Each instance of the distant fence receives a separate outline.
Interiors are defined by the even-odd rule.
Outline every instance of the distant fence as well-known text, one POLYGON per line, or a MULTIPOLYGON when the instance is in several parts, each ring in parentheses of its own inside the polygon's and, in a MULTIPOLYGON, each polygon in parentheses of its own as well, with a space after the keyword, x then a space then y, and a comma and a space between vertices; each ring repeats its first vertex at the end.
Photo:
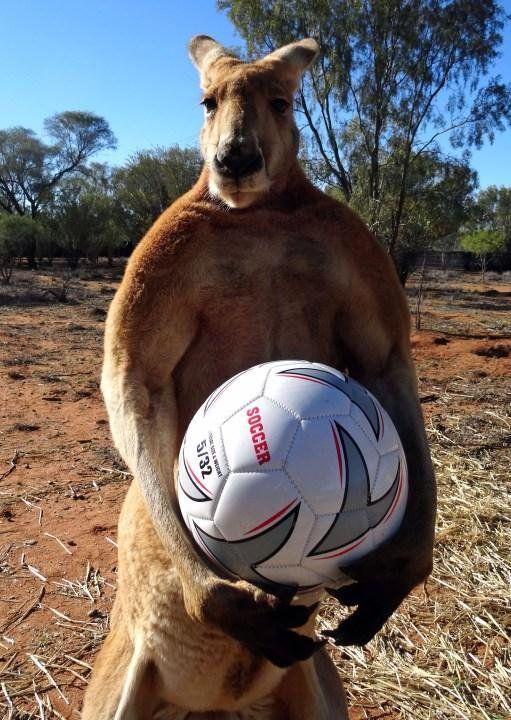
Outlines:
MULTIPOLYGON (((421 267, 424 261, 425 267, 447 270, 456 270, 475 271, 481 269, 476 255, 463 251, 426 251, 413 253, 413 258, 412 265, 416 267, 421 267)), ((497 253, 488 255, 486 268, 488 271, 501 272, 511 270, 511 252, 509 253, 497 253)))

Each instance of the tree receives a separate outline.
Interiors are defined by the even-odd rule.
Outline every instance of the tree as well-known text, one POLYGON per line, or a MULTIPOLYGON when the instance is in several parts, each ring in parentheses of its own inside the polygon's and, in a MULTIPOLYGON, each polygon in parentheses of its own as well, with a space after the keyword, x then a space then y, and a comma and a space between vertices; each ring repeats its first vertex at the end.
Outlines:
POLYGON ((33 246, 36 247, 39 240, 44 237, 44 232, 42 226, 36 221, 29 217, 13 215, 2 213, 0 216, 0 275, 4 283, 8 284, 10 281, 15 262, 20 258, 25 256, 28 248, 33 246))
POLYGON ((218 0, 219 8, 225 10, 246 41, 249 54, 271 50, 280 45, 305 36, 315 37, 321 46, 321 57, 304 80, 297 99, 297 110, 302 114, 308 133, 309 156, 315 157, 316 177, 323 183, 339 187, 345 199, 350 202, 354 194, 365 197, 365 218, 392 255, 396 255, 402 240, 408 199, 420 159, 429 151, 440 157, 438 138, 446 134, 455 147, 479 146, 511 121, 511 87, 502 83, 500 77, 487 77, 493 61, 498 57, 505 15, 500 5, 493 0, 482 3, 477 0, 358 0, 352 3, 341 0, 218 0), (354 135, 359 157, 354 165, 352 157, 354 135), (382 213, 387 216, 387 221, 381 222, 382 213))
MULTIPOLYGON (((477 175, 465 161, 428 149, 420 155, 410 167, 407 183, 407 193, 403 205, 399 244, 394 251, 398 272, 403 283, 414 268, 420 252, 441 245, 443 249, 450 236, 454 245, 459 227, 469 219, 473 203, 473 194, 477 185, 477 175)), ((393 154, 398 150, 392 147, 387 158, 385 199, 377 202, 366 193, 367 179, 370 169, 365 160, 359 137, 351 136, 349 145, 350 157, 349 165, 351 177, 355 179, 350 203, 367 221, 372 232, 379 238, 389 237, 393 224, 396 202, 400 192, 400 168, 393 164, 393 154), (374 208, 375 201, 379 207, 374 208)), ((331 192, 340 199, 341 191, 337 189, 331 192)))
POLYGON ((61 184, 47 218, 56 245, 61 249, 71 269, 77 269, 81 258, 86 257, 92 262, 96 262, 99 256, 105 254, 111 263, 114 250, 126 241, 120 220, 120 207, 112 192, 108 169, 103 166, 95 165, 89 174, 67 178, 61 184))
MULTIPOLYGON (((80 111, 66 111, 55 115, 45 120, 44 126, 49 142, 45 143, 30 129, 18 127, 0 131, 0 208, 10 214, 28 215, 35 219, 51 201, 56 188, 65 177, 85 171, 88 161, 99 151, 116 146, 116 140, 106 120, 92 113, 80 111)), ((31 266, 35 265, 35 246, 26 253, 31 266)))
POLYGON ((478 194, 477 199, 473 207, 471 222, 472 226, 478 229, 486 229, 500 232, 504 238, 506 247, 511 253, 511 188, 507 187, 503 187, 489 186, 478 194))
POLYGON ((66 258, 69 266, 74 269, 78 266, 81 258, 85 257, 92 262, 96 262, 99 256, 106 256, 111 264, 116 250, 131 241, 136 243, 149 227, 171 202, 188 190, 198 176, 202 162, 199 153, 196 149, 182 149, 176 146, 167 149, 159 148, 149 151, 142 151, 133 156, 123 168, 113 169, 98 163, 90 163, 78 174, 71 174, 61 180, 42 216, 47 224, 54 243, 66 258))
POLYGON ((505 240, 504 236, 501 232, 493 230, 481 229, 462 235, 461 240, 461 245, 463 249, 474 254, 478 257, 480 263, 482 275, 482 281, 485 282, 485 276, 488 256, 492 253, 499 252, 503 250, 505 246, 505 240))
POLYGON ((116 197, 123 209, 126 230, 132 242, 138 242, 152 224, 171 203, 189 189, 197 179, 202 165, 201 157, 199 151, 193 148, 182 148, 174 146, 167 148, 157 148, 138 152, 129 159, 126 165, 115 172, 113 179, 116 197))
MULTIPOLYGON (((403 210, 399 245, 395 252, 396 263, 401 282, 405 283, 409 275, 421 261, 421 252, 436 247, 454 246, 457 241, 457 233, 461 225, 467 222, 471 215, 473 202, 473 195, 477 182, 476 173, 462 160, 427 151, 420 156, 412 166, 408 181, 408 191, 403 210)), ((394 202, 399 190, 399 172, 392 173, 389 168, 387 180, 386 201, 375 216, 370 205, 373 201, 364 191, 365 186, 364 175, 369 171, 361 154, 353 146, 350 161, 352 176, 357 178, 351 199, 351 206, 364 217, 374 217, 373 224, 369 223, 370 229, 378 236, 385 236, 392 224, 394 202)), ((333 196, 342 199, 340 189, 329 190, 333 196)))

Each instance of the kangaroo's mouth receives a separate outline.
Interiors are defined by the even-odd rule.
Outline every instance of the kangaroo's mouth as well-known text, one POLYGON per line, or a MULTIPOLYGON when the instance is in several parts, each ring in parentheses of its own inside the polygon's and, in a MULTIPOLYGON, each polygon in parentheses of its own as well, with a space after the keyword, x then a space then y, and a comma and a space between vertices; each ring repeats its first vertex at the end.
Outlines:
POLYGON ((239 178, 230 177, 220 173, 216 172, 214 168, 210 168, 209 187, 210 192, 215 196, 221 198, 230 208, 244 208, 253 204, 264 194, 270 189, 271 182, 267 174, 265 165, 263 161, 262 167, 255 172, 239 178))

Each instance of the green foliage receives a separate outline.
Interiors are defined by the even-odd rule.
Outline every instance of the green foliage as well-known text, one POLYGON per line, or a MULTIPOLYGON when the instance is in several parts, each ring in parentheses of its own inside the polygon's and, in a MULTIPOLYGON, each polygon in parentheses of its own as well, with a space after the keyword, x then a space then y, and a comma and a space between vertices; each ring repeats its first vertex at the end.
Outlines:
POLYGON ((480 264, 483 282, 484 283, 488 256, 493 253, 504 251, 505 246, 505 238, 502 232, 497 230, 485 229, 479 229, 462 235, 460 242, 463 249, 476 255, 480 264))
POLYGON ((501 232, 494 230, 481 229, 462 235, 460 243, 462 248, 467 251, 475 254, 479 256, 486 255, 490 253, 502 251, 505 246, 505 238, 501 232))
POLYGON ((84 170, 87 162, 98 152, 104 149, 116 147, 116 140, 106 121, 93 113, 74 111, 67 111, 48 118, 45 122, 45 129, 49 143, 45 142, 36 136, 32 130, 21 127, 0 130, 0 208, 8 212, 22 215, 29 214, 35 218, 52 200, 54 191, 63 178, 84 170))
MULTIPOLYGON (((114 170, 98 163, 80 164, 80 172, 67 173, 54 185, 50 198, 37 216, 44 233, 37 243, 27 250, 31 257, 46 258, 50 263, 55 255, 65 256, 71 269, 76 268, 83 257, 94 263, 101 256, 106 256, 110 263, 121 247, 138 241, 158 216, 178 197, 189 189, 199 174, 201 161, 198 151, 193 149, 182 149, 176 146, 166 149, 161 148, 138 153, 123 167, 114 170)), ((91 148, 90 138, 83 141, 91 148)), ((68 132, 65 126, 62 133, 68 132)))
POLYGON ((43 227, 37 222, 30 217, 5 214, 0 214, 0 275, 4 283, 9 283, 13 268, 16 260, 26 256, 29 248, 36 246, 37 242, 43 238, 44 233, 43 227))
POLYGON ((511 187, 502 187, 490 186, 478 194, 477 199, 472 209, 471 218, 471 225, 477 228, 484 228, 500 232, 503 236, 507 250, 511 252, 511 187))
POLYGON ((113 194, 108 173, 104 167, 96 165, 87 175, 69 178, 62 183, 53 205, 47 217, 47 222, 52 232, 54 242, 66 259, 71 269, 76 269, 81 258, 85 257, 95 263, 101 254, 111 258, 115 250, 125 243, 126 239, 121 225, 119 204, 113 194))
MULTIPOLYGON (((476 186, 476 174, 464 161, 446 157, 432 152, 425 152, 418 157, 410 167, 407 184, 407 192, 403 204, 400 232, 399 250, 420 250, 441 244, 444 238, 456 232, 462 223, 466 221, 470 214, 473 192, 476 186)), ((386 170, 386 191, 384 199, 375 200, 365 192, 366 185, 364 174, 369 171, 363 163, 356 171, 357 178, 363 181, 355 184, 351 204, 361 215, 368 219, 371 230, 387 244, 391 242, 393 215, 400 189, 400 180, 399 169, 392 165, 392 159, 389 157, 389 166, 386 170)))
POLYGON ((39 139, 32 130, 22 127, 16 127, 5 130, 0 130, 0 208, 9 213, 16 213, 20 215, 31 214, 31 206, 35 209, 37 204, 36 196, 41 195, 41 189, 45 186, 46 167, 47 159, 51 149, 39 139))
POLYGON ((51 149, 57 159, 58 172, 63 175, 88 161, 92 156, 105 149, 114 149, 117 143, 114 135, 105 119, 93 113, 82 111, 64 111, 44 120, 44 127, 47 134, 55 142, 51 149))
POLYGON ((78 265, 80 258, 85 257, 94 262, 100 256, 106 256, 111 261, 116 251, 123 245, 138 242, 152 224, 171 203, 189 189, 198 177, 202 163, 199 152, 193 148, 183 149, 176 146, 139 152, 128 161, 126 165, 112 171, 102 165, 94 164, 87 166, 85 173, 63 180, 47 213, 54 241, 73 269, 78 265))
POLYGON ((123 212, 123 219, 126 231, 131 241, 136 242, 142 237, 152 224, 167 207, 190 188, 198 178, 202 164, 199 151, 193 148, 181 148, 177 146, 166 148, 158 148, 138 152, 130 158, 125 166, 115 171, 113 178, 115 193, 123 212))
MULTIPOLYGON (((331 0, 218 0, 218 7, 225 11, 246 41, 249 53, 264 53, 280 45, 309 35, 319 40, 322 56, 307 75, 297 97, 297 108, 309 130, 304 140, 309 170, 323 184, 337 187, 345 199, 360 209, 371 227, 394 256, 414 238, 413 226, 419 226, 419 246, 424 242, 425 213, 432 218, 433 206, 441 201, 432 186, 424 199, 424 185, 438 186, 438 163, 452 168, 457 162, 442 156, 436 139, 446 134, 455 147, 479 146, 511 121, 511 87, 488 75, 500 49, 505 14, 498 2, 470 0, 393 0, 387 2, 331 0), (422 183, 419 178, 426 164, 433 174, 422 183), (422 201, 431 206, 424 210, 422 201)), ((466 154, 456 171, 458 189, 471 186, 466 154)), ((439 182, 451 184, 454 178, 439 182)))
POLYGON ((37 258, 46 258, 51 262, 56 254, 63 254, 71 267, 76 267, 83 256, 94 262, 101 255, 106 255, 111 262, 116 251, 128 242, 136 243, 161 213, 178 197, 188 190, 198 177, 202 163, 198 150, 173 147, 142 151, 133 156, 126 165, 114 171, 91 160, 102 150, 115 147, 116 140, 106 120, 90 112, 66 111, 45 120, 45 140, 38 137, 32 130, 22 127, 0 130, 0 213, 24 218, 19 227, 32 218, 40 220, 38 236, 27 234, 22 249, 17 244, 15 253, 12 239, 5 240, 3 248, 4 265, 11 262, 7 257, 24 256, 33 268, 37 258))
POLYGON ((12 257, 22 257, 26 251, 27 245, 42 237, 43 231, 41 224, 29 217, 4 214, 0 214, 0 239, 3 248, 8 250, 12 257))

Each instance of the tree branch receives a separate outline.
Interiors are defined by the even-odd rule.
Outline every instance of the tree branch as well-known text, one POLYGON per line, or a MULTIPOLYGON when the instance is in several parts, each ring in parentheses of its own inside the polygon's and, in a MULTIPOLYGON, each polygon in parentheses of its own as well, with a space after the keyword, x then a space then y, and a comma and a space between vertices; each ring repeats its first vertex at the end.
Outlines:
MULTIPOLYGON (((333 127, 329 106, 329 90, 326 90, 324 99, 320 99, 320 95, 315 74, 311 72, 313 86, 317 101, 319 105, 326 131, 330 147, 333 153, 336 164, 340 174, 343 176, 346 187, 342 192, 348 192, 347 199, 351 196, 352 190, 350 182, 340 156, 338 145, 333 127)), ((323 62, 321 67, 324 67, 323 62)))
POLYGON ((350 194, 350 189, 344 168, 340 169, 335 168, 325 150, 321 136, 314 123, 302 88, 301 88, 299 93, 302 106, 309 126, 314 136, 322 157, 331 173, 336 177, 347 200, 349 200, 350 194))

